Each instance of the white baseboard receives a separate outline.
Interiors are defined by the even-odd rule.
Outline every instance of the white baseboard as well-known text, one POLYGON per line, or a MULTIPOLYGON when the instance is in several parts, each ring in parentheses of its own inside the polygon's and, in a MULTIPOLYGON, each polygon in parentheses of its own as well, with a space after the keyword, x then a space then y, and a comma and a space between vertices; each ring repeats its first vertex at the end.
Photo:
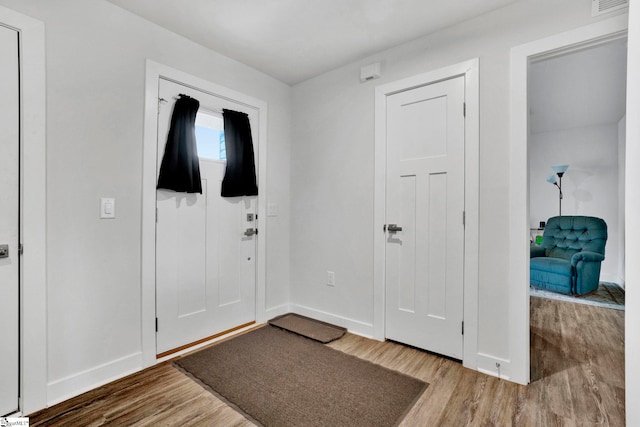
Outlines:
POLYGON ((290 307, 290 311, 295 313, 346 328, 350 332, 368 338, 373 338, 373 324, 367 323, 341 316, 300 305, 292 304, 290 307))
POLYGON ((47 405, 51 406, 96 388, 113 381, 139 371, 143 368, 142 359, 142 352, 129 355, 71 376, 56 380, 47 384, 47 405))
POLYGON ((283 304, 278 306, 266 309, 265 312, 265 319, 262 319, 263 322, 266 322, 271 319, 278 316, 291 312, 291 306, 288 304, 283 304))
POLYGON ((612 274, 601 274, 600 277, 600 281, 603 282, 608 282, 615 283, 623 287, 624 289, 625 282, 624 278, 621 278, 620 276, 612 274))
POLYGON ((477 369, 479 372, 506 380, 511 381, 511 377, 510 360, 505 359, 482 353, 477 353, 477 369))

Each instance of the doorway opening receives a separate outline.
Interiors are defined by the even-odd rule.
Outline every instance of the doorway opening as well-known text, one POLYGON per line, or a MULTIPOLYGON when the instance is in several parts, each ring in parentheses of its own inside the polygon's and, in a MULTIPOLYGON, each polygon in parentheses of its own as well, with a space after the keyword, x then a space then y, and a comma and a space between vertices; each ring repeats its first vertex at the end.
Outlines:
MULTIPOLYGON (((587 304, 597 306, 596 310, 624 309, 624 197, 627 45, 626 36, 559 53, 531 58, 529 68, 528 108, 529 112, 528 160, 529 172, 529 212, 532 248, 541 247, 539 242, 547 219, 558 215, 602 218, 607 228, 605 258, 602 262, 599 278, 594 281, 595 290, 579 296, 549 290, 544 287, 531 287, 531 381, 541 380, 545 375, 541 361, 546 345, 540 341, 538 326, 547 324, 545 317, 550 317, 551 299, 577 304, 587 304), (559 165, 569 166, 564 172, 557 173, 552 167, 559 165), (562 178, 561 185, 552 184, 562 178)), ((585 327, 582 316, 568 316, 559 311, 555 320, 562 325, 563 332, 585 327)), ((618 317, 593 315, 601 325, 592 324, 592 330, 607 328, 611 335, 617 334, 618 317)), ((557 337, 563 344, 573 339, 563 333, 557 337)), ((557 359, 566 359, 564 355, 557 355, 557 359)), ((611 377, 619 377, 617 370, 611 377)))
MULTIPOLYGON (((511 259, 509 268, 510 280, 514 285, 510 292, 510 328, 509 344, 514 370, 514 380, 523 384, 530 383, 530 344, 529 340, 530 320, 529 262, 531 241, 530 192, 529 161, 530 116, 528 95, 530 71, 532 64, 539 60, 579 51, 627 37, 627 21, 625 16, 618 16, 613 18, 513 48, 511 52, 511 79, 512 83, 511 98, 511 139, 512 147, 510 155, 510 202, 511 212, 509 228, 510 232, 511 259)), ((562 213, 568 206, 564 204, 562 213)), ((556 208, 559 200, 555 198, 556 208)))

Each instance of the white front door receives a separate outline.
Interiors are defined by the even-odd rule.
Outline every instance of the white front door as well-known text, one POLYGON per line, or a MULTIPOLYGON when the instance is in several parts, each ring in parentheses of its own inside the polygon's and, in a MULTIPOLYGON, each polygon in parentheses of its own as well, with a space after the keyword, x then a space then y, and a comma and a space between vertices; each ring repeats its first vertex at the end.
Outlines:
POLYGON ((387 338, 458 359, 462 359, 462 347, 464 239, 464 77, 460 77, 404 91, 388 96, 386 118, 387 122, 386 269, 386 309, 385 334, 387 338))
POLYGON ((0 123, 0 297, 1 306, 0 319, 0 416, 18 411, 18 392, 19 386, 18 365, 19 333, 19 122, 19 74, 18 51, 18 33, 0 25, 0 123))
POLYGON ((258 140, 258 116, 257 111, 229 100, 160 78, 159 85, 160 104, 158 122, 158 171, 162 159, 174 104, 179 94, 185 94, 200 101, 196 125, 203 194, 189 194, 163 190, 157 190, 156 254, 157 331, 157 354, 167 352, 255 320, 256 236, 250 234, 257 226, 257 196, 225 198, 221 197, 221 185, 225 169, 224 144, 219 135, 223 128, 221 112, 223 108, 244 112, 249 115, 254 143, 258 140))

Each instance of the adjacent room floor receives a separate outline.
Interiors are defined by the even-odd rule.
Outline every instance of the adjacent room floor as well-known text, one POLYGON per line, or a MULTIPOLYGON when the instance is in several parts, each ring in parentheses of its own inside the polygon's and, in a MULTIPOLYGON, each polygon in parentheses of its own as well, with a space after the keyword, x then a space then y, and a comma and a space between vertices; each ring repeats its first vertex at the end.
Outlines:
MULTIPOLYGON (((575 426, 620 426, 625 424, 624 345, 624 311, 531 297, 531 384, 525 387, 462 367, 460 363, 392 342, 379 342, 351 334, 329 344, 334 348, 422 379, 431 384, 402 422, 401 426, 545 426, 552 425, 575 426)), ((241 415, 168 363, 163 363, 146 370, 92 391, 46 410, 31 415, 31 426, 135 425, 200 426, 247 426, 252 424, 241 415)))

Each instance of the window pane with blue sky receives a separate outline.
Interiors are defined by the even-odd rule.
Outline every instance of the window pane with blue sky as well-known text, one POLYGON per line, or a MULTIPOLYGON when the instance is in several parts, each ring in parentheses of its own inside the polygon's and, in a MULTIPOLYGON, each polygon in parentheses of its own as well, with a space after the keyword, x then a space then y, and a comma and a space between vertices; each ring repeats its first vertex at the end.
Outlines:
POLYGON ((205 111, 199 111, 196 117, 195 130, 198 154, 199 157, 205 159, 226 160, 226 150, 224 136, 224 122, 221 114, 205 111))

